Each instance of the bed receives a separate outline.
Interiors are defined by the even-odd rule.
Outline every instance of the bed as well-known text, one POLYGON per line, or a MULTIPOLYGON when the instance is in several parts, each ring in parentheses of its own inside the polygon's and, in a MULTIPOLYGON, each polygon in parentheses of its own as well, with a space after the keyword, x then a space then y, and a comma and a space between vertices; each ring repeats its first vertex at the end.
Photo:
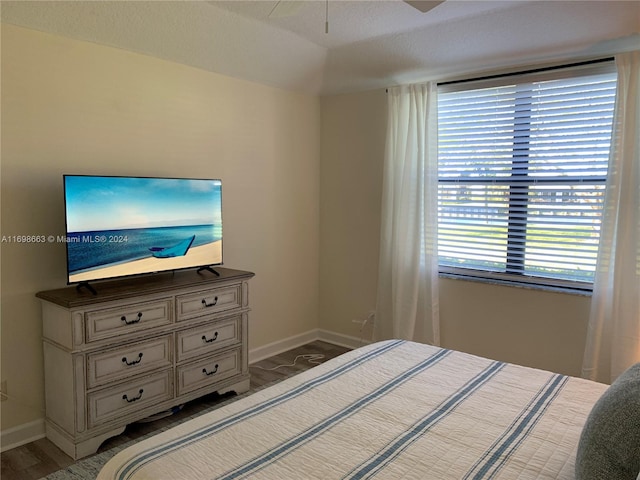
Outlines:
POLYGON ((510 479, 574 479, 576 452, 583 426, 594 405, 607 389, 607 385, 413 342, 390 340, 356 349, 279 383, 124 449, 106 464, 97 478, 101 480, 165 479, 365 479, 510 479))

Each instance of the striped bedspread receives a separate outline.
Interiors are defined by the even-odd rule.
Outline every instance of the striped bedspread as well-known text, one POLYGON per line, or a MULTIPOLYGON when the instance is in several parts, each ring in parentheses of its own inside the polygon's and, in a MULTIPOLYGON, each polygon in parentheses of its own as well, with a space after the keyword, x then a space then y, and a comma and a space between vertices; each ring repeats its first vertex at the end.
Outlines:
POLYGON ((98 478, 102 480, 155 479, 267 479, 271 480, 340 479, 509 479, 573 479, 575 454, 582 426, 592 406, 607 386, 585 380, 491 360, 463 353, 405 341, 385 341, 357 349, 273 386, 143 441, 119 453, 105 465, 98 478))

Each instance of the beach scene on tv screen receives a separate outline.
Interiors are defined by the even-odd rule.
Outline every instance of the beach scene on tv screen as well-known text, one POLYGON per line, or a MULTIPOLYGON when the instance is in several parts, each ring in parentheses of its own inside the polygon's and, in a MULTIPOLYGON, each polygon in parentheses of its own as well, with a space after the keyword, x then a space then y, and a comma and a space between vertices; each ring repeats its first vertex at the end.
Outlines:
POLYGON ((65 196, 67 231, 66 239, 69 283, 145 273, 222 264, 222 225, 221 182, 216 180, 76 176, 65 176, 65 196))

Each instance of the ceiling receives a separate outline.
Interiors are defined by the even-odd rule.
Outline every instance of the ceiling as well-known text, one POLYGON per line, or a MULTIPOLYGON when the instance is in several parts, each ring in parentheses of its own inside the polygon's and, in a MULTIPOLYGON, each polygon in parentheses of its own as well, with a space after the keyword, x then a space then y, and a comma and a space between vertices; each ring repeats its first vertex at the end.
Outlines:
POLYGON ((274 13, 293 7, 298 11, 290 16, 270 15, 278 0, 244 1, 2 1, 0 7, 3 22, 141 53, 230 76, 299 92, 325 95, 379 88, 398 84, 568 59, 586 58, 640 48, 640 1, 519 0, 477 1, 448 0, 424 14, 400 0, 312 0, 282 3, 274 13), (328 16, 329 33, 324 32, 328 16))
POLYGON ((401 0, 348 1, 344 0, 277 1, 265 0, 243 1, 208 1, 210 5, 242 15, 294 33, 318 45, 330 49, 383 36, 401 33, 456 19, 460 19, 510 7, 528 0, 460 1, 445 2, 424 14, 401 0), (274 8, 283 4, 294 5, 292 16, 268 16, 274 8), (325 32, 325 20, 329 22, 329 33, 325 32))

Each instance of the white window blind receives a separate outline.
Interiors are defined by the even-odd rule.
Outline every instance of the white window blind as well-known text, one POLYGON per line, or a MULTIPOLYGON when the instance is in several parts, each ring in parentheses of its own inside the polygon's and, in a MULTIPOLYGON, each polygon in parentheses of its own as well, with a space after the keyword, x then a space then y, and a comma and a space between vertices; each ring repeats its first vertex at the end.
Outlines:
POLYGON ((438 248, 441 271, 513 279, 549 284, 592 283, 595 269, 611 139, 612 123, 617 78, 612 64, 590 70, 578 69, 502 78, 488 82, 468 83, 440 88, 438 93, 439 191, 438 205, 439 219, 438 248))

